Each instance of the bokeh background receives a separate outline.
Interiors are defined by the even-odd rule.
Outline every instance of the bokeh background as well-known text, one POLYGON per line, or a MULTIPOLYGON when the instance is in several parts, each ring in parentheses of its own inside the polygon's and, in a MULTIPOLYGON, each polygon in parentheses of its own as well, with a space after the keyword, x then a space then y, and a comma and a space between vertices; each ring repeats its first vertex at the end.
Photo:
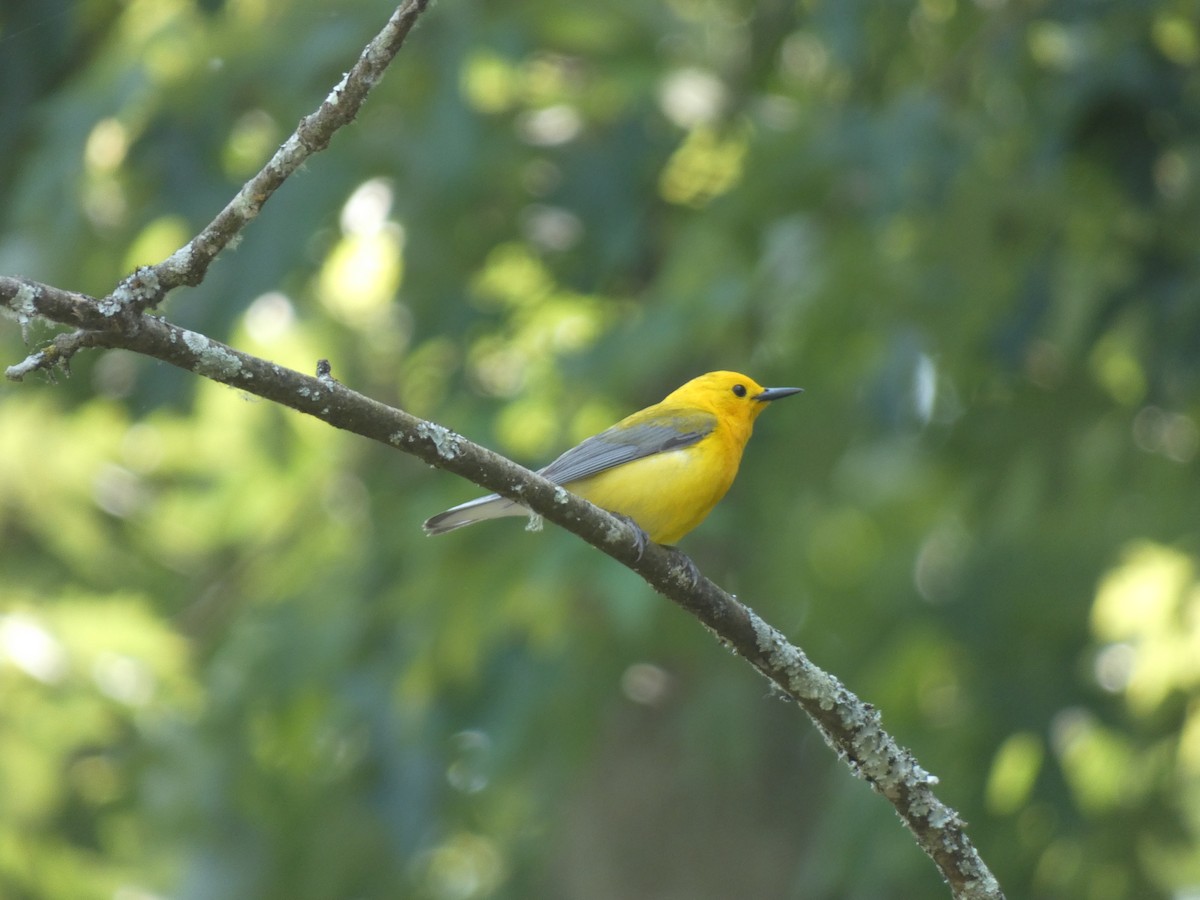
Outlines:
MULTIPOLYGON (((283 188, 199 287, 174 293, 163 312, 173 320, 305 372, 327 356, 341 381, 534 465, 707 369, 730 368, 807 392, 763 416, 732 494, 683 545, 697 563, 884 712, 885 723, 933 773, 1011 897, 1112 900, 1200 895, 1200 4, 1095 0, 663 0, 442 0, 430 9, 357 121, 283 188)), ((838 764, 805 718, 687 617, 606 558, 556 528, 529 535, 515 519, 427 540, 419 522, 476 492, 470 484, 293 413, 121 351, 79 355, 69 376, 0 387, 0 897, 228 900, 359 898, 910 898, 948 895, 887 804, 838 764)), ((0 270, 100 295, 136 265, 159 261, 208 221, 335 83, 392 10, 383 0, 6 0, 0 11, 0 270)), ((0 324, 5 365, 27 354, 17 323, 0 324)))

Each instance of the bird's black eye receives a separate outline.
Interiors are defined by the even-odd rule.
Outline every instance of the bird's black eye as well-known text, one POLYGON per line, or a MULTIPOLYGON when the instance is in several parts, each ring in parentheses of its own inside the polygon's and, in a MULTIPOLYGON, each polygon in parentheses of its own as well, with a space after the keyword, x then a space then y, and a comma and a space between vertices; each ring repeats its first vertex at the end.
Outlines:
POLYGON ((735 384, 732 388, 732 393, 738 397, 745 397, 747 393, 747 390, 745 386, 741 384, 735 384))

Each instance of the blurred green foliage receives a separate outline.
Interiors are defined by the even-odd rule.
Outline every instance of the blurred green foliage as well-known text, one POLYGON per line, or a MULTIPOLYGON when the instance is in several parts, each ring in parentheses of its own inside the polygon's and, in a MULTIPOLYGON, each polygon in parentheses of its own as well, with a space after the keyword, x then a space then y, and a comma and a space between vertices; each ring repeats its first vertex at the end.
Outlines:
MULTIPOLYGON (((885 712, 885 722, 934 774, 1011 897, 1104 899, 1193 896, 1200 887, 1200 34, 1195 0, 828 2, 488 2, 434 4, 357 121, 282 189, 200 287, 173 295, 164 312, 174 320, 306 372, 327 356, 340 380, 535 465, 705 369, 734 368, 808 393, 762 418, 735 490, 684 546, 702 566, 885 712)), ((761 680, 627 572, 555 529, 533 536, 507 521, 428 541, 418 523, 473 490, 414 461, 154 362, 114 352, 79 355, 69 379, 9 386, 0 395, 0 890, 3 898, 686 897, 903 898, 946 893, 886 804, 846 774, 798 712, 770 698, 761 680)), ((0 271, 102 294, 133 266, 160 260, 206 222, 330 88, 391 11, 381 0, 333 6, 313 0, 12 0, 0 16, 0 271)), ((26 354, 17 325, 0 330, 6 365, 26 354)))

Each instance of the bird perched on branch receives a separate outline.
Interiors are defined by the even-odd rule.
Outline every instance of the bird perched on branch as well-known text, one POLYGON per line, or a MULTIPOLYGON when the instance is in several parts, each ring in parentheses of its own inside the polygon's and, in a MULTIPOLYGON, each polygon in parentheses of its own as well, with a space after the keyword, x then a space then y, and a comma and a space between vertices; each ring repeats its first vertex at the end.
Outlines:
MULTIPOLYGON (((656 543, 671 544, 700 524, 733 483, 754 422, 770 401, 801 392, 800 388, 765 388, 743 374, 718 370, 698 377, 669 394, 664 400, 631 415, 601 433, 583 441, 540 470, 541 475, 602 508, 632 520, 656 543)), ((493 494, 461 504, 430 518, 423 524, 426 534, 440 534, 487 519, 529 514, 529 510, 512 500, 493 494)))

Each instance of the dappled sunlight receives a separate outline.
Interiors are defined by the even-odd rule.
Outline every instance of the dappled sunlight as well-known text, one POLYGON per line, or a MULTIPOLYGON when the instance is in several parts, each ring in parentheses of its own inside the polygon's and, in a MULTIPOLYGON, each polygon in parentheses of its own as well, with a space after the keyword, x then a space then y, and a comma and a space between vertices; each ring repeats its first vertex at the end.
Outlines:
POLYGON ((659 181, 660 194, 666 202, 699 208, 735 187, 741 179, 748 146, 747 135, 737 132, 720 135, 709 127, 698 127, 690 132, 663 168, 659 181))
POLYGON ((359 330, 368 331, 388 323, 391 317, 390 310, 400 287, 403 273, 404 229, 399 223, 389 219, 392 203, 392 187, 385 179, 373 179, 358 186, 343 205, 340 222, 343 235, 328 254, 318 277, 317 292, 323 306, 344 323, 359 330))
POLYGON ((318 292, 322 305, 343 323, 364 331, 377 324, 384 315, 400 284, 402 271, 401 258, 404 234, 398 224, 371 234, 347 235, 341 239, 328 256, 319 278, 318 292))
POLYGON ((180 216, 170 215, 155 219, 144 226, 132 242, 126 252, 124 266, 127 271, 131 271, 139 267, 162 259, 169 255, 187 242, 191 235, 187 221, 180 216))
POLYGON ((542 395, 513 400, 500 413, 495 426, 498 438, 513 455, 526 460, 535 468, 549 462, 556 444, 561 438, 561 423, 556 407, 542 395))
POLYGON ((118 119, 110 117, 97 122, 88 137, 84 151, 84 163, 91 174, 108 174, 119 168, 125 159, 129 144, 129 135, 127 129, 118 119))
POLYGON ((556 369, 559 360, 585 353, 620 315, 621 307, 606 298, 579 294, 557 284, 546 264, 523 245, 513 243, 495 249, 474 281, 476 302, 484 311, 499 310, 506 314, 504 328, 473 341, 467 352, 468 370, 482 392, 512 401, 500 414, 496 430, 507 450, 528 459, 547 454, 564 440, 560 420, 562 407, 561 382, 556 369))
POLYGON ((491 896, 503 881, 505 874, 504 857, 499 846, 491 839, 482 835, 465 832, 461 832, 452 836, 426 854, 423 861, 425 891, 435 900, 469 900, 491 896))
POLYGON ((1167 58, 1179 66, 1192 66, 1200 62, 1200 35, 1195 21, 1173 10, 1161 10, 1156 13, 1151 33, 1155 43, 1167 58))
POLYGON ((461 88, 468 102, 480 112, 491 114, 501 113, 514 106, 520 96, 522 79, 517 65, 501 56, 484 50, 478 50, 470 55, 463 67, 461 77, 461 88))
POLYGON ((1121 563, 1103 578, 1094 603, 1091 618, 1093 632, 1102 643, 1122 647, 1120 669, 1125 683, 1116 682, 1135 714, 1150 715, 1174 692, 1195 693, 1200 687, 1200 583, 1194 558, 1171 547, 1146 542, 1129 547, 1121 563))
POLYGON ((1044 743, 1038 735, 1028 732, 1019 732, 1009 736, 997 749, 986 784, 986 804, 989 812, 996 815, 1010 815, 1024 808, 1027 804, 1041 770, 1045 754, 1044 743))
MULTIPOLYGON (((303 316, 291 297, 279 291, 270 291, 250 300, 241 319, 241 324, 231 336, 230 343, 247 352, 266 356, 279 363, 303 371, 311 371, 315 361, 330 351, 324 335, 325 324, 303 316)), ((380 316, 381 320, 364 340, 364 349, 372 349, 377 346, 402 347, 408 332, 400 326, 404 319, 385 310, 380 316)), ((292 425, 303 433, 313 437, 320 431, 319 424, 306 417, 297 417, 292 425), (318 424, 318 432, 311 429, 318 424)))
POLYGON ((693 68, 686 68, 671 72, 662 81, 659 88, 659 102, 665 115, 678 127, 689 129, 712 124, 723 110, 728 101, 728 89, 715 73, 693 68))
POLYGON ((472 53, 462 67, 460 87, 467 101, 479 112, 494 115, 516 111, 515 125, 517 133, 527 144, 539 147, 556 147, 569 143, 579 136, 586 124, 586 118, 576 102, 588 99, 591 91, 577 59, 556 54, 536 53, 520 60, 511 60, 481 48, 472 53))
POLYGON ((971 538, 960 522, 950 521, 937 526, 923 540, 914 561, 913 574, 914 585, 924 600, 932 604, 945 603, 960 596, 967 577, 966 568, 972 546, 971 538))
POLYGON ((1156 406, 1148 405, 1139 410, 1133 421, 1133 437, 1138 447, 1146 452, 1160 454, 1176 463, 1189 463, 1194 459, 1200 447, 1200 430, 1193 419, 1186 414, 1164 410, 1156 406))
POLYGON ((1032 59, 1038 64, 1048 69, 1067 70, 1080 66, 1099 49, 1097 42, 1099 34, 1082 22, 1070 25, 1048 19, 1043 19, 1032 23, 1027 33, 1027 43, 1032 59))
POLYGON ((0 616, 0 663, 16 667, 31 677, 46 683, 54 683, 61 680, 66 670, 66 656, 60 642, 44 628, 38 620, 29 614, 13 612, 0 616))
MULTIPOLYGON (((190 656, 184 642, 154 613, 145 599, 131 595, 70 591, 48 603, 46 598, 7 592, 0 607, 0 692, 6 699, 0 714, 0 765, 5 773, 5 815, 0 820, 0 848, 26 845, 31 835, 41 830, 48 815, 75 822, 95 818, 97 842, 85 847, 67 837, 48 843, 18 865, 7 851, 0 851, 7 885, 15 873, 54 859, 54 884, 67 895, 90 896, 98 885, 147 879, 150 874, 136 868, 143 847, 156 839, 145 821, 129 814, 125 802, 137 789, 141 771, 135 746, 160 740, 170 729, 192 718, 200 707, 200 692, 192 677, 190 656)), ((50 883, 41 878, 38 889, 50 883)))
POLYGON ((93 402, 71 419, 64 419, 53 397, 42 400, 0 405, 0 433, 4 434, 5 452, 0 460, 0 521, 19 522, 22 530, 36 536, 54 556, 55 565, 68 572, 87 573, 95 568, 95 560, 103 558, 111 545, 104 515, 95 501, 96 480, 117 452, 128 417, 119 408, 106 402, 93 402), (46 441, 44 431, 47 421, 57 421, 57 440, 46 441))
POLYGON ((1090 359, 1092 372, 1098 383, 1118 402, 1128 406, 1135 405, 1144 398, 1146 390, 1146 378, 1143 369, 1134 352, 1134 342, 1130 334, 1120 331, 1114 331, 1103 337, 1093 348, 1090 359))
POLYGON ((98 121, 88 136, 84 151, 84 180, 81 186, 81 201, 85 213, 94 225, 100 228, 109 228, 124 224, 128 208, 128 200, 118 174, 127 154, 131 137, 125 125, 118 118, 110 117, 98 121))
MULTIPOLYGON (((1200 29, 1183 7, 1122 4, 1079 11, 1061 0, 1021 10, 1000 0, 923 0, 905 5, 669 3, 609 6, 433 3, 357 116, 279 188, 199 285, 177 288, 151 313, 302 373, 329 359, 337 382, 537 466, 700 372, 726 367, 807 393, 760 421, 732 492, 681 549, 860 695, 931 771, 1010 897, 1098 900, 1192 896, 1200 882, 1200 361, 1197 351, 1200 29)), ((94 349, 0 396, 0 895, 86 900, 372 897, 940 897, 947 889, 884 802, 838 767, 814 727, 631 573, 552 526, 528 535, 518 518, 427 540, 419 524, 440 509, 487 491, 375 443, 132 352, 94 349)), ((332 90, 391 8, 299 0, 131 0, 125 3, 0 4, 0 52, 15 71, 0 186, 0 270, 101 297, 135 267, 163 260, 221 211, 309 111, 343 100, 332 90)), ((15 363, 60 331, 15 310, 0 338, 15 363)))
POLYGON ((256 343, 263 346, 268 346, 276 343, 291 333, 296 321, 294 305, 287 296, 279 292, 269 292, 253 300, 248 307, 244 317, 247 336, 256 343))
POLYGON ((780 49, 780 74, 788 81, 797 86, 806 87, 817 87, 827 77, 831 63, 831 54, 826 43, 819 34, 809 30, 796 30, 789 34, 783 42, 780 49))
POLYGON ((575 108, 567 104, 556 104, 522 113, 518 118, 517 123, 518 132, 522 139, 533 146, 550 147, 567 143, 578 136, 584 125, 582 117, 575 108))
POLYGON ((447 766, 445 776, 451 787, 465 794, 477 794, 488 786, 492 766, 493 742, 487 733, 477 729, 472 729, 460 732, 452 737, 453 757, 447 766))
POLYGON ((188 23, 194 24, 198 21, 192 17, 195 12, 194 6, 184 0, 132 0, 127 6, 120 20, 123 39, 129 47, 143 48, 160 37, 175 35, 172 40, 159 43, 153 60, 148 62, 147 68, 161 77, 177 74, 193 56, 178 45, 180 38, 176 30, 188 23))
POLYGON ((339 219, 340 226, 344 234, 355 236, 367 236, 377 234, 394 224, 389 219, 394 200, 394 187, 389 179, 375 178, 364 182, 356 187, 343 205, 339 219))
POLYGON ((546 265, 521 245, 513 243, 501 246, 492 251, 483 267, 475 278, 474 286, 480 302, 487 306, 498 304, 507 307, 517 307, 539 303, 555 290, 554 280, 546 265))
POLYGON ((527 240, 534 246, 546 251, 562 251, 569 250, 578 243, 585 230, 585 225, 578 216, 569 210, 540 204, 531 204, 521 211, 522 232, 527 240))
POLYGON ((266 110, 254 109, 242 114, 233 124, 222 151, 221 162, 226 175, 231 178, 246 178, 253 174, 270 156, 284 135, 280 126, 266 110))
POLYGON ((1088 711, 1080 707, 1061 711, 1051 723, 1050 736, 1051 744, 1078 806, 1083 812, 1094 815, 1111 813, 1129 805, 1149 788, 1149 777, 1153 772, 1140 765, 1137 751, 1132 741, 1114 729, 1107 727, 1088 711))
MULTIPOLYGON (((1184 812, 1183 819, 1194 834, 1200 834, 1200 818, 1186 810, 1194 808, 1200 762, 1197 691, 1200 686, 1200 582, 1194 557, 1176 548, 1143 540, 1129 545, 1119 562, 1101 579, 1091 611, 1091 630, 1099 643, 1094 652, 1092 677, 1103 690, 1122 699, 1139 725, 1128 732, 1083 706, 1062 709, 1052 720, 1049 734, 1051 747, 1078 808, 1089 816, 1123 815, 1158 796, 1164 784, 1172 785, 1165 803, 1184 812), (1152 738, 1147 731, 1164 716, 1182 718, 1178 734, 1152 738)), ((1139 837, 1140 852, 1153 862, 1153 871, 1187 880, 1200 864, 1193 842, 1148 832, 1139 837)), ((1047 888, 1069 882, 1069 864, 1052 846, 1041 859, 1037 877, 1047 888)), ((998 755, 989 789, 989 802, 998 813, 1008 807, 1000 793, 1002 759, 998 755)))

